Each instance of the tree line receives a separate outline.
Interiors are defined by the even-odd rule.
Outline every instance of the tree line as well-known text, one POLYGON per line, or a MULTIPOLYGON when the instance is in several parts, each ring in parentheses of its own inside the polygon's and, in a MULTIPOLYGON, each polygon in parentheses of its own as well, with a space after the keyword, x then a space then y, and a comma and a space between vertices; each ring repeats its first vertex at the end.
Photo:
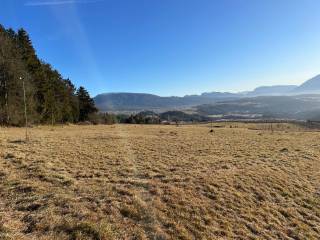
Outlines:
POLYGON ((64 79, 61 74, 48 63, 38 58, 35 50, 27 32, 22 28, 15 32, 12 28, 7 29, 0 25, 0 125, 10 125, 19 126, 24 123, 24 97, 23 86, 24 84, 27 107, 27 112, 29 120, 32 124, 63 123, 69 122, 72 123, 89 120, 90 115, 97 112, 94 102, 87 90, 83 87, 76 88, 73 84, 70 79, 64 79))
POLYGON ((124 114, 120 114, 116 115, 118 123, 140 124, 153 124, 166 123, 191 122, 206 122, 211 121, 210 117, 203 116, 196 114, 190 114, 180 111, 169 111, 161 113, 156 113, 152 111, 143 111, 136 114, 132 114, 128 115, 124 114))

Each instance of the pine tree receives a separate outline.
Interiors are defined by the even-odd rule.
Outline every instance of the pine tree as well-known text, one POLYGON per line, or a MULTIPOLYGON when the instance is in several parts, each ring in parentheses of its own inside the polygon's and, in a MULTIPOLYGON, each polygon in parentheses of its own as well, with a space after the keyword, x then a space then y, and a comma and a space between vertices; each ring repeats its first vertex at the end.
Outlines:
POLYGON ((87 91, 83 88, 79 88, 77 92, 75 87, 69 79, 63 79, 60 73, 49 64, 39 59, 34 48, 27 32, 23 29, 19 29, 17 33, 11 29, 6 29, 0 24, 0 124, 11 125, 22 125, 24 121, 23 106, 23 95, 22 80, 24 83, 26 92, 28 117, 29 116, 32 123, 54 123, 75 122, 88 120, 90 114, 97 111, 94 105, 94 101, 90 97, 87 91))
POLYGON ((30 93, 32 89, 32 85, 29 83, 28 79, 29 75, 25 68, 24 64, 21 58, 21 55, 18 48, 16 44, 16 39, 17 35, 11 30, 5 30, 2 26, 0 29, 0 89, 1 93, 0 98, 0 118, 1 124, 5 124, 20 125, 23 121, 23 96, 22 79, 26 80, 27 96, 30 97, 30 93))
POLYGON ((97 110, 94 104, 94 100, 91 98, 89 94, 85 88, 81 86, 77 91, 76 96, 77 94, 79 105, 79 121, 85 121, 89 120, 89 115, 93 113, 97 112, 97 110))

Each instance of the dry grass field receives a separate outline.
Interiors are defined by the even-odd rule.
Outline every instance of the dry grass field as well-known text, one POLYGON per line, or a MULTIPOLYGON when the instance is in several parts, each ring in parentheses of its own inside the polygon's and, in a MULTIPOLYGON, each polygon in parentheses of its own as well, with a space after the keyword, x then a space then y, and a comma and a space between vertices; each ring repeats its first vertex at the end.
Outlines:
POLYGON ((30 129, 31 140, 27 143, 21 142, 25 130, 16 128, 0 128, 0 239, 95 239, 312 239, 320 239, 320 132, 305 131, 292 125, 276 124, 271 132, 268 127, 260 124, 215 125, 212 133, 209 125, 170 126, 148 125, 78 126, 36 127, 30 129))

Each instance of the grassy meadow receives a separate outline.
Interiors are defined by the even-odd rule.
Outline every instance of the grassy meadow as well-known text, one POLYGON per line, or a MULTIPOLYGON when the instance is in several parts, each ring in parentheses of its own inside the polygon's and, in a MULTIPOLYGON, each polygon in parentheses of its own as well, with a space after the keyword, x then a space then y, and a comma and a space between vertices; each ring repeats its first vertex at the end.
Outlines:
POLYGON ((320 132, 312 131, 291 124, 264 124, 214 123, 212 132, 211 125, 184 125, 180 126, 152 125, 118 125, 35 127, 30 130, 30 142, 24 143, 24 128, 0 128, 0 239, 48 239, 52 240, 117 239, 299 239, 320 239, 320 132))

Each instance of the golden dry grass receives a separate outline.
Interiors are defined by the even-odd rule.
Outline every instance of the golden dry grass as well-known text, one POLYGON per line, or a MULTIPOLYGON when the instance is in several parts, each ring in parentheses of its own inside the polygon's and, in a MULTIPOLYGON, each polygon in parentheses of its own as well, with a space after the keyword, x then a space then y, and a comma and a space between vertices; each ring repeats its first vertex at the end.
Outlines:
POLYGON ((303 131, 290 125, 280 125, 272 132, 262 125, 245 124, 221 125, 210 134, 210 124, 189 126, 152 126, 134 125, 39 127, 31 129, 31 141, 27 143, 19 142, 24 133, 24 129, 12 128, 0 128, 0 239, 320 239, 320 133, 303 131))

